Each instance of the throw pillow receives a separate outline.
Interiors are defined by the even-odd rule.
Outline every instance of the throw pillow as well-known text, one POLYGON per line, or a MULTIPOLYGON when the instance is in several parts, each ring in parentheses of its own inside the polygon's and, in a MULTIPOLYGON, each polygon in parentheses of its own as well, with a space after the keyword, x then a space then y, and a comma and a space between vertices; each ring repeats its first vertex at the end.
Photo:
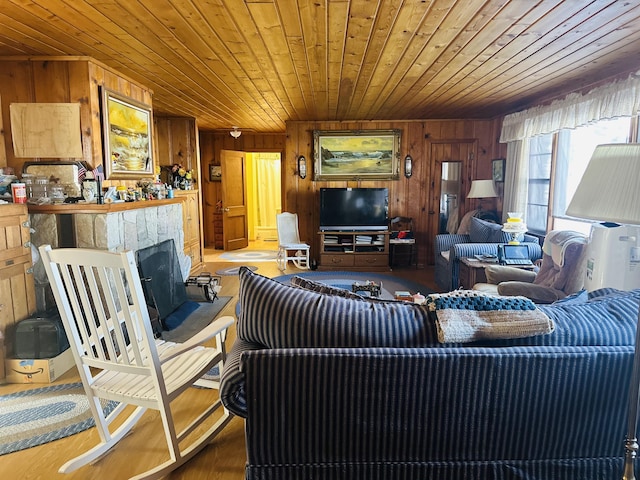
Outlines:
POLYGON ((471 243, 497 243, 502 241, 502 225, 486 221, 476 217, 472 217, 471 220, 469 234, 471 243))

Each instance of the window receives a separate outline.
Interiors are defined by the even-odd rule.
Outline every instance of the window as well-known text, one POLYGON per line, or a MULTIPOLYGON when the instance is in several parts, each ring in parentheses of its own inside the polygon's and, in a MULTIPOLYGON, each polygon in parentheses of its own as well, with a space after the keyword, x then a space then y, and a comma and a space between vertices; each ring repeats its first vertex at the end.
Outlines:
POLYGON ((553 135, 551 134, 537 136, 531 139, 529 146, 529 172, 528 195, 526 218, 528 230, 534 233, 542 234, 546 233, 548 208, 549 204, 550 182, 551 175, 553 135))
POLYGON ((550 134, 538 136, 530 139, 529 168, 529 185, 526 222, 531 232, 544 234, 547 230, 547 220, 551 212, 552 224, 548 229, 572 229, 588 234, 592 223, 565 217, 566 209, 574 194, 596 146, 607 143, 626 143, 630 141, 631 117, 625 117, 611 120, 603 120, 578 128, 561 130, 557 135, 557 141, 554 148, 554 135, 550 134), (549 213, 549 198, 553 198, 552 208, 549 213))

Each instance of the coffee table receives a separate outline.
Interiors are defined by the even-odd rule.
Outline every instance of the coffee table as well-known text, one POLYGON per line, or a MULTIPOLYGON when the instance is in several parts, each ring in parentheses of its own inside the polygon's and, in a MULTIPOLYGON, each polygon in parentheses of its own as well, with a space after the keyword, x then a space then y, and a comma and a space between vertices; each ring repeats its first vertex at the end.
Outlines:
MULTIPOLYGON (((477 283, 486 283, 487 281, 485 271, 485 267, 498 264, 495 262, 487 262, 479 260, 474 257, 464 257, 460 259, 459 272, 459 283, 458 287, 469 289, 473 288, 473 285, 477 283)), ((534 270, 536 265, 509 265, 512 267, 529 270, 534 270)))

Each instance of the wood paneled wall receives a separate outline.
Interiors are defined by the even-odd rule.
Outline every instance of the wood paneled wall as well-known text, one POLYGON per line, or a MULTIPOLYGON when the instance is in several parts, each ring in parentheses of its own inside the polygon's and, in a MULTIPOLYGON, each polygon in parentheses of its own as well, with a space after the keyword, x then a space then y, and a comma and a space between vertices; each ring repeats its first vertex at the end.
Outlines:
MULTIPOLYGON (((318 192, 321 187, 389 187, 389 216, 404 215, 413 217, 418 245, 418 264, 423 265, 433 263, 433 241, 439 225, 439 162, 460 160, 464 162, 463 191, 468 191, 472 179, 491 179, 491 161, 496 158, 505 158, 506 147, 498 143, 501 119, 485 120, 442 120, 371 122, 288 122, 286 134, 256 135, 245 133, 236 141, 227 133, 200 132, 200 144, 205 210, 215 208, 216 201, 220 199, 220 182, 208 182, 208 164, 219 165, 219 150, 260 151, 283 151, 282 180, 283 211, 298 212, 301 237, 313 245, 312 256, 318 255, 319 203, 318 192), (409 153, 413 159, 413 176, 407 179, 402 174, 404 165, 401 161, 401 179, 390 181, 317 182, 313 180, 313 130, 368 130, 372 129, 398 129, 402 131, 400 154, 401 160, 409 153), (303 180, 297 175, 297 159, 301 154, 307 158, 308 176, 303 180), (455 147, 459 144, 474 145, 471 151, 455 147)), ((213 228, 205 211, 205 237, 207 246, 213 244, 213 228)), ((460 214, 477 207, 475 200, 467 202, 460 201, 460 214)))
MULTIPOLYGON (((247 152, 280 152, 285 158, 286 133, 262 134, 253 134, 245 131, 237 140, 227 133, 200 131, 199 136, 201 166, 200 183, 203 195, 204 213, 204 246, 213 247, 215 237, 213 223, 213 215, 216 210, 216 202, 222 199, 221 182, 209 182, 209 165, 220 165, 220 150, 231 150, 247 152)), ((283 191, 285 187, 283 183, 283 191)))
MULTIPOLYGON (((283 210, 298 212, 300 235, 313 245, 312 255, 317 256, 319 245, 317 232, 319 227, 319 189, 323 187, 387 187, 389 191, 389 217, 401 215, 412 217, 418 246, 418 265, 433 264, 433 244, 439 222, 440 161, 459 160, 464 163, 462 192, 468 192, 471 179, 491 179, 491 160, 506 156, 506 147, 498 142, 502 119, 485 120, 440 120, 369 122, 287 122, 286 156, 283 163, 283 210), (389 181, 347 181, 317 182, 313 180, 313 130, 368 130, 373 129, 398 129, 402 131, 400 154, 401 160, 409 153, 413 159, 413 175, 409 178, 403 177, 404 166, 402 160, 400 180, 389 181), (303 154, 308 160, 308 168, 311 173, 303 180, 297 174, 297 158, 303 154), (457 156, 461 150, 455 148, 458 143, 472 143, 477 146, 464 159, 457 156), (434 144, 438 144, 439 158, 434 155, 434 144)), ((465 203, 463 198, 460 204, 460 217, 465 212, 476 207, 475 201, 465 203)))
MULTIPOLYGON (((27 161, 50 160, 45 158, 16 158, 12 147, 9 105, 13 103, 81 103, 81 131, 83 154, 83 159, 59 159, 63 160, 84 160, 89 166, 94 167, 103 163, 103 154, 100 112, 100 86, 105 86, 109 89, 152 107, 152 92, 147 87, 88 57, 0 57, 0 92, 6 161, 6 165, 14 168, 17 173, 21 172, 23 164, 27 161)), ((113 183, 135 184, 135 181, 118 181, 113 183)), ((108 180, 104 186, 112 184, 108 180)))
MULTIPOLYGON (((166 145, 170 150, 159 152, 157 140, 153 148, 159 163, 168 165, 180 159, 175 154, 198 151, 198 139, 200 155, 200 186, 203 195, 206 245, 213 244, 213 228, 207 220, 220 196, 220 182, 209 182, 209 165, 219 165, 219 153, 222 149, 253 152, 276 151, 283 154, 282 183, 283 210, 297 212, 299 216, 301 237, 313 245, 313 254, 317 256, 319 211, 318 192, 321 187, 388 187, 390 195, 390 216, 404 215, 413 217, 418 243, 418 262, 422 265, 433 262, 433 237, 437 233, 440 161, 459 160, 464 162, 463 191, 467 192, 472 179, 491 178, 491 159, 506 157, 506 147, 498 143, 501 119, 484 120, 438 120, 377 122, 361 121, 346 122, 306 121, 287 122, 286 133, 262 134, 244 133, 236 140, 227 133, 201 132, 195 142, 176 147, 173 140, 166 145), (401 160, 409 153, 414 160, 412 177, 392 181, 314 182, 313 177, 313 130, 366 130, 371 129, 398 129, 402 131, 400 154, 401 160), (301 154, 307 158, 309 173, 304 181, 297 174, 297 159, 301 154), (465 148, 457 148, 459 144, 466 144, 465 148), (465 150, 464 158, 457 157, 465 150)), ((79 102, 81 106, 81 130, 84 162, 93 167, 103 163, 102 134, 100 124, 100 85, 148 105, 152 106, 152 93, 149 89, 88 57, 64 57, 30 58, 0 57, 0 93, 4 143, 4 155, 0 155, 0 166, 10 166, 20 173, 24 161, 45 159, 17 159, 12 149, 9 104, 15 102, 79 102)), ((158 138, 177 138, 179 142, 190 136, 174 132, 163 136, 165 126, 181 126, 193 130, 195 120, 183 118, 161 122, 156 131, 158 138)), ((476 206, 474 202, 465 203, 463 198, 460 207, 460 215, 476 206)), ((197 156, 186 163, 197 169, 197 156)), ((107 181, 105 186, 116 183, 135 183, 135 181, 107 181)))

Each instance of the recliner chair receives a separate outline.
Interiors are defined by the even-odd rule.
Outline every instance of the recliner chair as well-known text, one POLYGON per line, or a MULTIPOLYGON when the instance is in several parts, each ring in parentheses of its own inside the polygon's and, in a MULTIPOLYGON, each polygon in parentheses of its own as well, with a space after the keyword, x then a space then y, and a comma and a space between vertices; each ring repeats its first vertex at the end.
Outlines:
POLYGON ((581 233, 573 231, 552 231, 547 234, 542 248, 543 252, 542 261, 538 272, 526 271, 508 266, 494 265, 484 268, 488 283, 481 283, 474 285, 473 289, 495 294, 509 296, 521 295, 529 298, 536 303, 551 303, 578 292, 583 288, 586 270, 586 247, 588 240, 586 236, 581 233))

